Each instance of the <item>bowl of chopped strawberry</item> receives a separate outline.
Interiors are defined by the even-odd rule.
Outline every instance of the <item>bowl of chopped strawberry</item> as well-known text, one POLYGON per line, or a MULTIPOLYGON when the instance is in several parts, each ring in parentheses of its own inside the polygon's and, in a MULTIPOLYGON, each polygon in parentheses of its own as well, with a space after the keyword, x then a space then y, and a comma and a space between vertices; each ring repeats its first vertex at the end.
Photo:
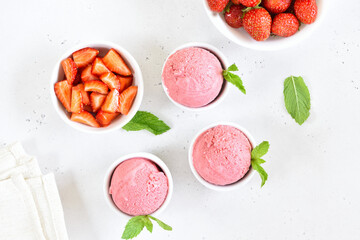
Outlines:
POLYGON ((292 46, 300 42, 305 38, 309 36, 320 23, 324 17, 325 9, 327 1, 323 0, 203 0, 206 12, 211 21, 222 34, 234 42, 245 47, 257 50, 278 50, 292 46))
POLYGON ((127 124, 134 116, 140 107, 143 95, 143 78, 139 65, 130 53, 120 46, 116 44, 108 42, 99 42, 95 43, 83 44, 71 49, 62 56, 56 65, 51 78, 51 95, 53 104, 57 112, 65 122, 76 129, 86 132, 101 133, 117 130, 127 124))

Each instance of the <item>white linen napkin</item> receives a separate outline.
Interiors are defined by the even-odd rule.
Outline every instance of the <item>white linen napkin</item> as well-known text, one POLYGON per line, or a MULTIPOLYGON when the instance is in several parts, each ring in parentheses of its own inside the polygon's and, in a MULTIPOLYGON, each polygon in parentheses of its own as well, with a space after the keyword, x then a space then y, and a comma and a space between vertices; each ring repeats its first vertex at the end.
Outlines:
POLYGON ((0 239, 13 240, 68 240, 63 211, 54 176, 53 174, 42 175, 36 159, 26 154, 20 143, 16 143, 5 148, 0 149, 0 239))
POLYGON ((0 238, 8 240, 45 240, 37 209, 36 207, 30 190, 22 175, 15 175, 9 179, 0 182, 0 238))
POLYGON ((19 142, 10 145, 6 147, 0 149, 0 174, 15 167, 22 165, 30 160, 31 157, 25 153, 25 151, 22 146, 19 142))
POLYGON ((62 207, 57 188, 54 175, 52 173, 39 177, 35 178, 31 178, 26 181, 29 186, 33 196, 38 212, 40 220, 46 239, 68 239, 67 233, 65 225, 64 216, 62 207))

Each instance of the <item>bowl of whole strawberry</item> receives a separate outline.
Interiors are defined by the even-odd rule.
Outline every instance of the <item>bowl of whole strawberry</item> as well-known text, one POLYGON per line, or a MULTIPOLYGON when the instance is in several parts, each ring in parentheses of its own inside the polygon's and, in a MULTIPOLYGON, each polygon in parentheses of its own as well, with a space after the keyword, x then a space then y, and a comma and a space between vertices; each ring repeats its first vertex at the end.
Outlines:
POLYGON ((324 7, 326 1, 322 0, 204 0, 204 5, 207 13, 211 21, 221 33, 229 39, 238 44, 256 50, 277 50, 291 46, 302 41, 305 37, 309 36, 322 20, 325 12, 324 7))
POLYGON ((132 119, 140 107, 143 95, 143 77, 139 66, 130 53, 120 46, 116 44, 108 42, 99 42, 95 43, 82 44, 75 47, 66 52, 60 59, 56 65, 51 78, 51 96, 53 104, 57 112, 65 122, 76 129, 86 132, 98 133, 102 133, 116 130, 122 127, 132 119))

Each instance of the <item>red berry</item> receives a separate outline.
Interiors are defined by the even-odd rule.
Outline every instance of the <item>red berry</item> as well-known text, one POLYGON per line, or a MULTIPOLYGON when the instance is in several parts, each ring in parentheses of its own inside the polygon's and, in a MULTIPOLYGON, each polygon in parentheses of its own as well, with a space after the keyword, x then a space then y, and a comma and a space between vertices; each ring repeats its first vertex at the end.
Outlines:
POLYGON ((243 19, 243 24, 244 28, 255 40, 259 41, 263 41, 267 39, 270 35, 271 30, 271 26, 272 20, 270 14, 263 8, 255 8, 246 13, 243 19))
POLYGON ((227 5, 229 1, 230 0, 207 0, 208 2, 208 4, 211 10, 215 12, 222 12, 224 10, 227 5))
POLYGON ((229 11, 225 13, 225 20, 229 26, 230 26, 234 28, 239 28, 243 26, 242 19, 243 13, 242 9, 246 8, 245 7, 241 5, 232 5, 229 10, 229 11))
POLYGON ((284 12, 290 7, 292 0, 263 0, 262 3, 263 6, 271 13, 272 13, 276 14, 284 12))
POLYGON ((316 19, 317 15, 317 7, 316 0, 295 0, 294 7, 295 14, 296 16, 302 23, 309 24, 313 23, 316 19))
POLYGON ((240 3, 241 5, 240 1, 241 0, 231 0, 233 4, 239 5, 240 3))
POLYGON ((240 0, 236 1, 238 2, 246 7, 254 7, 259 4, 261 0, 240 0))
POLYGON ((299 22, 295 16, 293 14, 289 13, 282 13, 277 15, 276 15, 273 20, 272 27, 271 32, 272 30, 272 33, 278 36, 284 37, 288 37, 293 35, 298 31, 299 27, 299 22))

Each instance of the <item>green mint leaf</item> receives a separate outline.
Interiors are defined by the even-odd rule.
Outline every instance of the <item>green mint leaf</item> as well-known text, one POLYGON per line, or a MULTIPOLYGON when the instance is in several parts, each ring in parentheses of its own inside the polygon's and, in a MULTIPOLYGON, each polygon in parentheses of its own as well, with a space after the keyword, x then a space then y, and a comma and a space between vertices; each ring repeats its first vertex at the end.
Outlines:
POLYGON ((169 130, 171 128, 170 127, 153 114, 149 112, 142 111, 138 111, 135 115, 133 119, 122 128, 127 131, 132 131, 147 130, 152 133, 156 135, 159 135, 169 130))
POLYGON ((170 231, 172 231, 172 227, 166 224, 160 220, 156 218, 149 215, 149 219, 150 218, 158 223, 159 226, 165 230, 170 231))
POLYGON ((270 145, 268 141, 263 141, 263 142, 254 148, 251 153, 251 157, 254 158, 260 158, 262 157, 268 152, 270 145))
POLYGON ((125 227, 125 229, 122 235, 122 239, 130 239, 134 238, 140 234, 140 233, 143 229, 145 225, 144 220, 145 218, 146 220, 147 216, 135 216, 129 220, 125 227))
POLYGON ((268 175, 264 169, 259 165, 261 164, 259 164, 254 161, 252 161, 251 164, 254 170, 256 170, 259 174, 262 180, 261 187, 263 187, 266 181, 267 181, 268 175))
POLYGON ((306 121, 310 114, 310 109, 311 105, 310 100, 310 94, 308 88, 305 83, 302 77, 297 77, 291 76, 286 78, 284 82, 284 99, 286 108, 288 112, 297 123, 301 125, 306 121))
POLYGON ((153 224, 147 215, 146 218, 142 219, 144 220, 144 224, 147 229, 151 234, 153 229, 153 224))
POLYGON ((265 163, 266 161, 260 158, 263 156, 268 152, 270 145, 268 141, 263 141, 263 142, 254 148, 251 153, 251 165, 254 170, 258 172, 262 180, 261 187, 266 183, 268 176, 268 175, 265 170, 261 167, 261 164, 265 163))
POLYGON ((239 71, 239 70, 235 63, 233 64, 229 67, 228 67, 227 71, 239 71))
POLYGON ((223 76, 225 80, 231 83, 236 86, 239 90, 245 94, 246 94, 246 90, 240 77, 237 75, 230 72, 237 71, 238 71, 238 68, 235 63, 228 68, 228 69, 223 71, 223 76))

